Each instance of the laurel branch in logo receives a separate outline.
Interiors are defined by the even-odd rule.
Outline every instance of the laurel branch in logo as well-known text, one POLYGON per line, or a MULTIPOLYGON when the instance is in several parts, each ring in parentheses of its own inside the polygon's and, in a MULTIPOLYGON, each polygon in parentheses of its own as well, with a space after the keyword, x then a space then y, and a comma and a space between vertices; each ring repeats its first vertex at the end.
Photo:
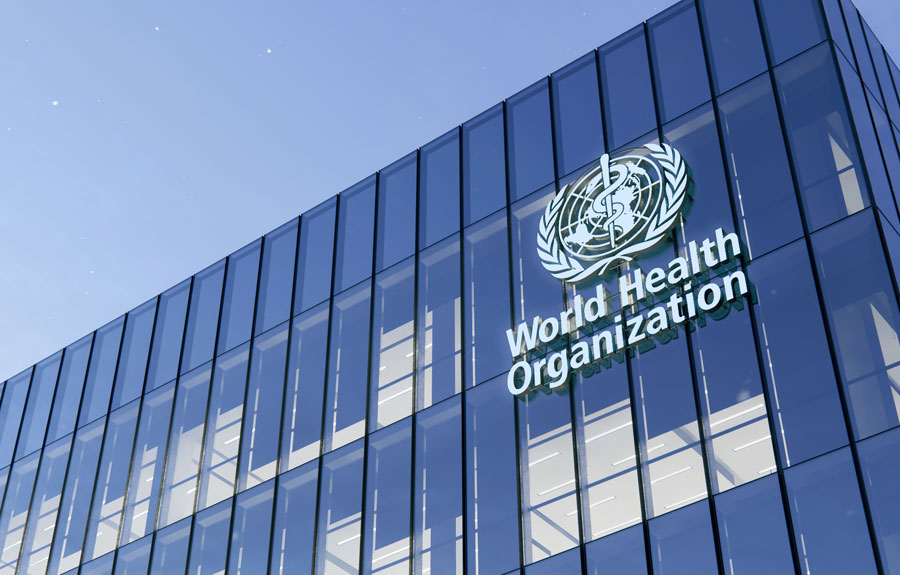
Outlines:
POLYGON ((611 249, 606 250, 587 267, 564 246, 559 231, 561 216, 567 197, 582 178, 564 187, 548 204, 540 221, 537 237, 537 253, 544 267, 556 278, 567 283, 578 283, 596 275, 602 276, 615 263, 621 261, 631 261, 635 255, 653 248, 662 241, 674 226, 687 196, 688 184, 687 166, 679 152, 669 144, 649 144, 644 146, 662 170, 660 198, 647 223, 639 233, 616 247, 612 233, 611 249))

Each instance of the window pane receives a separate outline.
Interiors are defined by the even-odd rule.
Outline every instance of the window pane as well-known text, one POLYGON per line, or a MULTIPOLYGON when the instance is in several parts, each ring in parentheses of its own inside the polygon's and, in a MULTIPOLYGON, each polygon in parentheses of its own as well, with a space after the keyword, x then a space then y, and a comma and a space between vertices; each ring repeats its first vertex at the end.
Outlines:
POLYGON ((841 0, 823 0, 822 5, 830 33, 831 38, 846 57, 852 59, 852 51, 840 4, 841 0))
POLYGON ((856 438, 863 438, 900 424, 900 392, 896 383, 900 380, 900 344, 897 333, 900 326, 900 316, 872 212, 866 212, 821 231, 813 236, 813 246, 842 380, 856 438), (854 262, 852 276, 846 273, 847 262, 854 262))
POLYGON ((47 435, 47 443, 53 442, 70 433, 75 429, 78 407, 83 389, 90 352, 92 339, 92 333, 66 348, 64 356, 47 435))
POLYGON ((861 210, 869 204, 867 189, 859 165, 859 156, 849 123, 829 46, 821 46, 779 67, 775 71, 786 127, 789 133, 796 173, 810 229, 817 229, 845 216, 861 210))
POLYGON ((149 564, 152 540, 153 536, 149 535, 134 543, 130 544, 119 549, 116 556, 115 575, 147 575, 149 564))
POLYGON ((190 307, 187 324, 181 371, 185 373, 199 366, 213 358, 216 334, 218 324, 224 277, 225 261, 223 260, 194 276, 190 307))
POLYGON ((587 575, 604 575, 611 573, 626 575, 647 575, 647 570, 643 531, 641 526, 637 525, 609 536, 602 538, 591 543, 586 546, 587 575))
POLYGON ((420 225, 419 248, 425 248, 459 230, 460 194, 460 146, 458 129, 454 129, 421 149, 421 162, 419 178, 420 191, 419 196, 420 200, 419 215, 420 225))
POLYGON ((16 460, 39 449, 43 445, 55 388, 60 367, 62 353, 58 351, 55 355, 40 362, 35 366, 30 387, 28 400, 21 427, 19 441, 16 453, 16 460))
POLYGON ((654 75, 661 118, 663 122, 671 120, 710 99, 709 85, 703 48, 696 9, 693 0, 687 0, 649 21, 648 26, 653 54, 654 75))
POLYGON ((554 163, 549 100, 548 81, 542 80, 508 99, 507 104, 507 140, 509 163, 509 175, 510 197, 517 200, 552 182, 554 178, 554 163))
POLYGON ((418 279, 416 360, 418 365, 417 374, 417 409, 423 409, 461 391, 462 382, 461 315, 460 280, 460 237, 456 235, 421 253, 418 262, 418 279))
POLYGON ((228 259, 226 279, 218 339, 218 355, 246 341, 250 338, 259 267, 260 241, 255 242, 230 255, 228 259))
POLYGON ((878 82, 878 86, 869 86, 872 92, 880 101, 883 94, 884 107, 892 118, 896 118, 900 121, 900 107, 891 77, 885 53, 881 45, 871 29, 864 21, 863 23, 871 56, 874 64, 878 82), (879 86, 881 91, 879 94, 879 86))
POLYGON ((510 326, 510 288, 508 234, 506 213, 499 213, 466 229, 464 236, 464 284, 466 339, 466 380, 470 386, 480 383, 503 372, 512 365, 503 327, 510 326))
POLYGON ((528 565, 525 569, 525 575, 554 575, 566 573, 567 574, 577 574, 582 572, 582 564, 579 550, 574 549, 565 553, 543 560, 538 563, 528 565))
POLYGON ((69 464, 69 470, 61 502, 57 528, 53 531, 54 539, 48 574, 57 575, 77 567, 81 559, 92 490, 96 476, 104 429, 104 419, 80 429, 76 432, 69 464))
POLYGON ((31 499, 37 475, 40 453, 35 453, 18 461, 14 464, 10 473, 2 512, 0 519, 0 573, 11 575, 15 572, 27 521, 29 517, 31 499))
POLYGON ((506 185, 503 110, 502 105, 498 105, 463 125, 463 188, 464 200, 463 205, 466 226, 502 208, 506 202, 506 185))
POLYGON ((716 496, 716 509, 724 563, 729 573, 757 573, 790 575, 794 571, 782 499, 776 477, 766 478, 716 496))
POLYGON ((317 484, 318 464, 314 462, 280 476, 278 484, 278 494, 277 498, 270 573, 277 575, 291 575, 295 573, 310 573, 313 565, 313 543, 315 535, 316 491, 317 484))
POLYGON ((188 548, 190 538, 191 524, 190 520, 185 520, 158 532, 155 538, 150 575, 181 575, 185 572, 188 548))
POLYGON ((230 557, 227 573, 235 575, 256 575, 268 572, 268 558, 270 543, 269 539, 272 526, 272 516, 274 496, 274 481, 240 494, 236 500, 231 538, 230 557))
POLYGON ((366 478, 365 515, 366 532, 363 538, 363 573, 409 573, 411 502, 411 420, 407 419, 394 426, 369 436, 366 478))
POLYGON ((378 241, 376 255, 376 271, 382 270, 413 254, 415 247, 416 196, 417 154, 413 153, 381 171, 379 179, 378 204, 378 241))
POLYGON ((23 372, 7 381, 0 406, 0 468, 7 466, 12 460, 18 436, 21 419, 26 401, 33 368, 29 368, 23 372))
POLYGON ((853 464, 849 450, 843 449, 784 471, 788 495, 790 501, 795 539, 803 544, 798 546, 801 566, 806 572, 819 574, 876 573, 875 564, 853 464))
POLYGON ((31 516, 22 548, 23 550, 19 560, 19 573, 30 575, 44 575, 46 571, 63 488, 72 440, 71 436, 47 446, 44 450, 31 507, 31 516))
MULTIPOLYGON (((535 317, 543 317, 558 316, 563 311, 564 289, 560 282, 546 271, 539 258, 535 257, 536 239, 539 223, 547 205, 555 195, 555 190, 548 189, 512 206, 510 224, 511 228, 513 272, 513 293, 518 295, 514 301, 515 322, 529 322, 535 317)), ((494 331, 505 336, 504 323, 492 325, 494 331)), ((509 357, 509 348, 508 343, 503 354, 509 357)))
POLYGON ((164 460, 175 391, 175 381, 145 396, 143 402, 138 433, 131 466, 131 475, 121 539, 122 545, 138 539, 152 530, 156 524, 156 517, 163 472, 164 460))
POLYGON ((588 541, 609 535, 641 521, 640 493, 635 458, 635 444, 626 366, 613 361, 610 367, 597 374, 578 378, 574 387, 581 482, 584 537, 588 541))
POLYGON ((753 0, 735 0, 727 3, 714 0, 701 0, 700 9, 703 19, 707 44, 707 50, 717 95, 732 88, 766 70, 767 66, 754 4, 753 0))
POLYGON ((113 553, 108 553, 107 555, 83 565, 79 571, 79 575, 108 575, 112 570, 115 557, 113 553))
POLYGON ((324 396, 328 333, 328 304, 323 304, 294 319, 291 337, 286 398, 284 409, 282 437, 282 470, 290 469, 318 457, 321 447, 322 425, 322 409, 324 396))
POLYGON ((414 573, 421 575, 428 573, 432 575, 461 575, 463 571, 462 473, 461 414, 460 402, 458 397, 418 414, 416 419, 414 515, 414 573))
POLYGON ((603 130, 596 57, 593 51, 552 75, 553 88, 554 125, 560 176, 568 174, 586 165, 602 155, 604 151, 603 130))
POLYGON ((112 409, 116 409, 139 397, 143 393, 144 383, 149 355, 158 298, 154 298, 128 313, 125 324, 122 346, 113 394, 112 409))
POLYGON ((168 447, 166 474, 160 510, 159 526, 167 526, 191 514, 194 509, 210 385, 211 371, 209 363, 180 378, 176 395, 170 441, 168 447))
MULTIPOLYGON (((718 98, 722 136, 725 146, 732 185, 732 193, 739 220, 739 231, 751 258, 773 250, 801 236, 802 230, 795 192, 770 79, 767 74, 718 98), (759 166, 766 166, 766 170, 760 170, 759 166)), ((712 2, 717 5, 728 5, 712 2)))
POLYGON ((264 241, 260 284, 257 304, 255 333, 260 334, 289 318, 293 288, 295 258, 297 243, 298 220, 295 219, 266 235, 264 241))
POLYGON ((409 260, 376 276, 374 294, 372 340, 370 430, 379 429, 407 416, 412 412, 414 355, 414 328, 415 266, 413 260, 409 260))
POLYGON ((232 509, 232 500, 230 499, 198 513, 195 518, 190 551, 188 575, 224 575, 226 566, 228 542, 231 523, 232 509))
POLYGON ((514 400, 507 390, 505 375, 466 392, 466 493, 467 517, 466 521, 468 573, 502 573, 519 565, 519 514, 517 489, 510 488, 518 483, 518 471, 516 455, 514 400))
POLYGON ((327 392, 325 411, 325 451, 330 451, 364 436, 367 409, 366 400, 368 361, 371 285, 367 282, 334 298, 332 310, 327 392))
MULTIPOLYGON (((858 12, 851 2, 842 0, 842 3, 845 19, 855 55, 855 59, 858 66, 860 77, 871 90, 877 91, 877 82, 873 65, 868 49, 865 35, 858 12)), ((854 59, 852 55, 848 53, 846 57, 851 60, 854 59)), ((880 96, 878 99, 882 105, 880 96)))
POLYGON ((714 574, 718 572, 708 503, 703 501, 650 521, 650 541, 654 573, 669 575, 697 575, 714 574))
POLYGON ((339 212, 335 267, 334 292, 338 293, 358 283, 372 274, 372 262, 374 243, 375 177, 373 176, 341 193, 339 200, 340 207, 339 212))
POLYGON ((284 387, 289 324, 285 323, 256 338, 253 343, 246 411, 243 417, 245 424, 241 445, 239 492, 275 477, 276 469, 284 387))
POLYGON ((615 149, 654 129, 656 125, 656 119, 646 42, 642 24, 599 48, 602 90, 608 142, 607 149, 615 149))
POLYGON ((362 481, 364 472, 363 441, 359 441, 338 451, 327 454, 323 459, 319 498, 318 533, 316 540, 316 573, 320 575, 342 574, 351 575, 359 572, 360 539, 361 532, 362 481))
POLYGON ((771 416, 776 425, 782 465, 792 465, 847 444, 848 440, 820 310, 816 298, 809 296, 816 292, 806 246, 803 242, 798 242, 753 261, 748 268, 748 279, 755 288, 757 330, 773 412, 771 416), (797 337, 797 326, 803 326, 803 337, 797 337))
MULTIPOLYGON (((893 198, 888 188, 882 188, 877 197, 877 201, 883 212, 894 226, 900 227, 894 205, 894 201, 900 188, 900 154, 893 138, 892 132, 893 128, 887 116, 879 106, 873 104, 870 108, 878 140, 881 146, 882 154, 893 190, 895 190, 893 198)), ((873 156, 869 163, 878 162, 878 156, 873 156)))
POLYGON ((198 509, 206 508, 233 495, 235 482, 242 424, 242 415, 247 375, 249 350, 246 344, 217 359, 215 364, 201 471, 201 478, 198 509))
POLYGON ((330 199, 319 206, 303 214, 301 221, 299 252, 295 283, 294 314, 299 313, 328 298, 331 292, 332 263, 334 252, 334 236, 337 205, 335 199, 330 199))
MULTIPOLYGON (((82 426, 108 413, 110 397, 122 335, 123 316, 96 331, 88 371, 78 424, 82 426)), ((4 461, 0 457, 0 465, 4 461)))
POLYGON ((819 7, 819 3, 815 0, 759 0, 760 7, 769 42, 769 47, 773 64, 778 64, 816 44, 825 39, 825 32, 819 7))
POLYGON ((182 345, 187 307, 189 300, 191 279, 185 281, 160 295, 159 304, 147 380, 146 391, 153 389, 174 379, 178 371, 178 364, 182 345))
POLYGON ((97 482, 95 486, 87 537, 85 543, 85 559, 94 559, 112 550, 116 547, 126 493, 128 476, 138 419, 140 401, 135 401, 109 415, 101 461, 97 475, 97 482))
POLYGON ((896 479, 900 473, 900 430, 895 430, 861 442, 858 446, 860 462, 866 494, 883 566, 885 573, 900 573, 900 491, 897 490, 896 479))

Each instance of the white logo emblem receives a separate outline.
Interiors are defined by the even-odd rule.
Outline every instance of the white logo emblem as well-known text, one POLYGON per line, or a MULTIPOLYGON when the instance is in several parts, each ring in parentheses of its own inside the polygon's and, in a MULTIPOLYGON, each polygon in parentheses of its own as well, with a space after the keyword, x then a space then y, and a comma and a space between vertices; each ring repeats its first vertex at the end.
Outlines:
POLYGON ((667 144, 648 144, 644 148, 628 151, 612 160, 607 154, 575 181, 565 186, 548 205, 540 221, 537 239, 537 251, 543 265, 554 277, 569 283, 578 283, 596 275, 602 276, 614 263, 632 260, 632 256, 648 250, 660 243, 675 224, 687 196, 688 182, 687 167, 679 152, 667 144))

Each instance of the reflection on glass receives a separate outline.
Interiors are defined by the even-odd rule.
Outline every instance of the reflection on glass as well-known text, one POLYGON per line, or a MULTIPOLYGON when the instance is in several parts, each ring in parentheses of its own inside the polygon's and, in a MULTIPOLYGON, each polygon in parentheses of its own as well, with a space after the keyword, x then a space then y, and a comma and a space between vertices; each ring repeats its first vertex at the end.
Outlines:
POLYGON ((419 225, 419 248, 425 248, 459 230, 460 192, 460 151, 459 130, 455 129, 423 147, 421 151, 421 161, 419 179, 419 225))
POLYGON ((49 425, 46 442, 50 443, 59 439, 72 432, 75 428, 78 408, 84 384, 92 339, 92 333, 65 348, 64 355, 49 425))
POLYGON ((257 240, 228 257, 227 271, 219 329, 217 354, 221 354, 250 339, 256 294, 260 257, 260 247, 261 241, 257 240))
POLYGON ((47 446, 44 450, 31 507, 32 511, 20 557, 18 573, 30 575, 42 575, 46 573, 53 535, 56 524, 72 440, 70 436, 58 442, 47 446))
POLYGON ((150 571, 148 575, 179 575, 185 571, 186 567, 188 547, 190 541, 191 525, 190 520, 184 520, 157 532, 155 537, 150 571))
POLYGON ((372 274, 372 263, 374 243, 375 187, 375 176, 372 176, 341 193, 339 197, 339 213, 334 278, 334 293, 338 293, 356 284, 372 274))
POLYGON ((819 3, 815 0, 760 0, 759 6, 769 42, 769 47, 773 64, 780 63, 825 39, 825 33, 822 15, 820 11, 819 3))
POLYGON ((596 55, 592 52, 552 75, 554 124, 560 176, 568 174, 588 164, 601 156, 604 150, 603 132, 596 55))
POLYGON ((313 565, 313 543, 315 534, 316 493, 318 469, 317 461, 291 471, 279 477, 271 555, 271 566, 269 572, 276 575, 291 575, 295 573, 310 573, 313 565))
POLYGON ((294 314, 304 311, 328 298, 331 292, 331 280, 334 250, 335 218, 337 206, 336 198, 332 198, 303 214, 301 222, 298 259, 295 283, 294 314))
POLYGON ((182 346, 182 341, 191 283, 189 279, 161 294, 159 298, 159 305, 154 332, 154 336, 147 375, 146 390, 148 391, 174 379, 177 374, 178 364, 182 346))
POLYGON ((525 575, 555 575, 565 573, 577 574, 582 572, 582 564, 580 552, 577 548, 572 550, 526 566, 524 571, 525 575))
POLYGON ((707 44, 707 52, 717 94, 721 94, 750 78, 766 70, 767 65, 763 48, 754 2, 750 0, 735 0, 727 3, 714 0, 701 0, 699 4, 704 26, 707 44))
POLYGON ((122 346, 113 394, 112 409, 115 409, 139 397, 143 391, 145 377, 157 305, 157 297, 149 301, 128 313, 126 320, 122 346))
POLYGON ((16 453, 16 460, 41 448, 44 442, 52 402, 60 367, 62 352, 58 352, 52 356, 38 363, 34 368, 25 412, 22 421, 16 453))
POLYGON ((115 553, 109 553, 104 556, 83 565, 82 566, 79 571, 79 575, 109 575, 112 570, 115 557, 115 553))
POLYGON ((503 107, 501 103, 463 125, 463 200, 464 224, 467 226, 502 208, 506 202, 506 185, 503 107))
POLYGON ((227 557, 227 542, 229 538, 232 512, 232 500, 229 499, 198 513, 194 519, 192 538, 188 571, 188 575, 224 575, 227 557))
POLYGON ((609 573, 636 575, 647 575, 647 566, 643 530, 642 526, 637 525, 587 544, 585 550, 587 571, 587 575, 605 575, 609 573))
POLYGON ((272 525, 272 517, 274 497, 274 482, 270 482, 240 494, 236 499, 232 529, 228 568, 228 575, 255 575, 267 572, 269 548, 269 537, 272 525))
POLYGON ((378 194, 378 239, 376 249, 376 272, 387 268, 413 254, 415 250, 417 178, 417 154, 414 152, 382 170, 379 175, 378 194))
MULTIPOLYGON (((95 332, 89 368, 83 396, 81 402, 81 408, 78 425, 82 426, 108 413, 110 397, 122 335, 124 320, 123 316, 101 328, 95 332)), ((4 459, 0 456, 0 464, 4 464, 4 459)))
POLYGON ((896 487, 896 479, 900 473, 900 430, 894 430, 858 443, 859 457, 866 497, 870 511, 883 567, 886 573, 900 573, 900 492, 896 487))
POLYGON ((318 524, 316 542, 316 575, 351 575, 359 573, 359 562, 361 529, 362 483, 364 471, 363 459, 364 445, 363 441, 359 441, 340 450, 325 455, 322 464, 322 476, 320 484, 318 524))
POLYGON ((224 279, 225 259, 196 274, 194 277, 187 322, 181 369, 181 373, 185 373, 212 359, 214 350, 224 279))
POLYGON ((601 72, 601 83, 608 141, 607 149, 613 150, 656 128, 656 115, 647 49, 643 25, 639 25, 599 48, 601 72))
POLYGON ((521 199, 534 191, 552 182, 555 176, 548 82, 546 79, 540 81, 511 97, 507 101, 507 137, 509 189, 511 199, 521 199))
POLYGON ((650 542, 654 573, 678 575, 712 575, 719 572, 717 565, 709 506, 705 501, 696 503, 672 513, 650 520, 650 542))
POLYGON ((6 467, 12 460, 18 435, 21 420, 27 397, 30 382, 33 369, 29 367, 27 370, 10 379, 6 383, 0 407, 0 467, 6 467))
POLYGON ((30 503, 37 475, 40 453, 35 453, 14 463, 9 476, 6 494, 0 520, 0 572, 4 575, 11 575, 15 572, 25 530, 31 508, 30 503))
POLYGON ((266 235, 264 241, 254 334, 259 334, 289 319, 293 287, 295 258, 297 243, 298 220, 293 220, 266 235))
POLYGON ((116 562, 114 575, 147 575, 148 570, 153 536, 149 535, 140 540, 119 549, 116 555, 116 562))

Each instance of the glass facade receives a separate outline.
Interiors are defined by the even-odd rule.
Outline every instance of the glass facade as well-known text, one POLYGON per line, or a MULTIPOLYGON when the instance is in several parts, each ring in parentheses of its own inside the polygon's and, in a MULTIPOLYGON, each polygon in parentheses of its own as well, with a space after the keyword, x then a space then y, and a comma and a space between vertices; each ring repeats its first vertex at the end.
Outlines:
MULTIPOLYGON (((842 0, 684 0, 26 370, 0 383, 0 575, 395 574, 663 574, 900 573, 900 313, 900 70, 850 3, 842 0), (512 364, 505 330, 523 321, 558 316, 583 289, 566 287, 544 270, 534 248, 541 217, 554 194, 604 154, 656 142, 675 145, 690 167, 693 200, 660 252, 640 256, 621 270, 658 265, 720 228, 740 235, 742 255, 728 265, 745 273, 753 289, 723 314, 704 316, 571 375, 564 386, 513 397, 505 377, 512 364)), ((619 299, 615 282, 607 282, 611 302, 619 299)))

